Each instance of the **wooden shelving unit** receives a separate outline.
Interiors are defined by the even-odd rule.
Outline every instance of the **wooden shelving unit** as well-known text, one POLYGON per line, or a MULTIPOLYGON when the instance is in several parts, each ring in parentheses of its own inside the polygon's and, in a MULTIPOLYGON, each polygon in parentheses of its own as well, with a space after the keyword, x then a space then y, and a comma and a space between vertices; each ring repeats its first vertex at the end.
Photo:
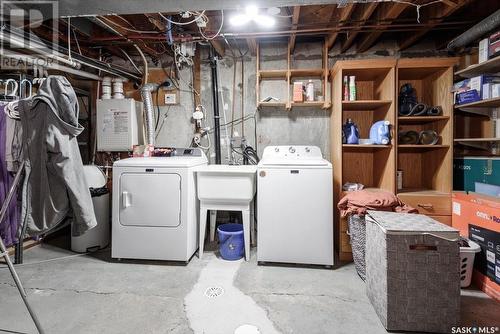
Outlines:
POLYGON ((290 110, 295 107, 299 107, 303 108, 312 107, 327 109, 331 106, 327 90, 329 74, 328 65, 328 50, 325 43, 322 44, 322 68, 292 68, 291 62, 291 57, 293 52, 289 40, 287 50, 287 69, 274 70, 264 70, 260 68, 260 54, 261 52, 260 43, 257 43, 256 72, 256 104, 258 108, 272 107, 277 108, 283 108, 290 110), (299 102, 292 102, 292 89, 293 81, 300 79, 308 80, 311 79, 320 82, 321 89, 320 92, 323 97, 323 101, 299 102), (262 83, 271 80, 279 80, 285 91, 283 100, 277 101, 265 102, 261 101, 268 96, 262 96, 261 91, 261 87, 262 83))
MULTIPOLYGON (((453 66, 457 62, 456 58, 425 58, 421 59, 379 59, 338 61, 331 71, 332 93, 331 138, 331 157, 334 168, 334 198, 336 203, 345 193, 341 186, 347 182, 360 182, 370 191, 385 190, 396 193, 407 203, 420 209, 421 213, 427 214, 444 223, 451 224, 452 161, 453 155, 453 98, 451 93, 453 84, 453 66), (388 120, 392 126, 392 140, 390 145, 354 145, 342 144, 342 126, 347 118, 351 118, 358 126, 361 138, 368 138, 369 129, 374 122, 380 120, 388 120), (399 87, 408 81, 416 90, 420 101, 432 106, 441 106, 444 114, 437 116, 420 116, 398 117, 397 102, 399 87), (441 140, 435 145, 399 145, 397 141, 398 130, 435 130, 439 135, 441 140), (343 101, 343 75, 356 75, 357 101, 343 101), (396 173, 398 169, 403 170, 403 190, 396 189, 396 173)), ((351 260, 349 238, 346 234, 347 220, 338 218, 340 213, 336 210, 336 234, 340 236, 338 241, 340 260, 351 260)))
POLYGON ((494 74, 500 72, 500 56, 495 57, 479 64, 475 64, 468 67, 455 73, 455 76, 465 78, 470 78, 481 75, 486 74, 494 74))
MULTIPOLYGON (((334 182, 334 198, 336 203, 343 195, 342 185, 347 182, 358 182, 364 184, 365 188, 375 191, 382 189, 395 192, 395 157, 396 151, 394 139, 389 145, 351 145, 342 143, 342 126, 348 118, 352 119, 358 126, 361 138, 368 138, 370 129, 373 123, 380 120, 388 120, 392 125, 396 123, 395 110, 396 103, 395 72, 396 59, 379 59, 375 60, 365 60, 337 61, 331 72, 332 98, 331 127, 331 157, 333 165, 334 182), (343 78, 352 75, 356 76, 357 101, 343 101, 343 78)), ((347 229, 347 219, 339 219, 339 212, 335 208, 336 238, 336 245, 339 245, 340 260, 350 260, 352 256, 350 252, 349 238, 346 233, 347 229)))
MULTIPOLYGON (((500 137, 495 129, 499 118, 500 98, 493 98, 465 104, 455 105, 454 121, 456 125, 454 133, 457 155, 462 156, 472 155, 476 156, 480 155, 485 156, 496 156, 500 154, 500 137)), ((483 63, 472 65, 455 73, 455 77, 472 77, 487 74, 498 74, 500 71, 500 55, 483 63)))
POLYGON ((431 106, 441 106, 444 114, 437 116, 413 116, 397 118, 397 127, 399 131, 415 130, 413 131, 434 130, 441 137, 436 145, 397 145, 397 169, 403 171, 403 189, 397 190, 398 196, 406 203, 418 209, 420 213, 428 215, 446 224, 451 224, 451 201, 453 166, 453 107, 453 67, 459 60, 455 58, 423 58, 419 59, 399 59, 397 66, 397 90, 405 83, 411 83, 417 93, 417 100, 431 106))

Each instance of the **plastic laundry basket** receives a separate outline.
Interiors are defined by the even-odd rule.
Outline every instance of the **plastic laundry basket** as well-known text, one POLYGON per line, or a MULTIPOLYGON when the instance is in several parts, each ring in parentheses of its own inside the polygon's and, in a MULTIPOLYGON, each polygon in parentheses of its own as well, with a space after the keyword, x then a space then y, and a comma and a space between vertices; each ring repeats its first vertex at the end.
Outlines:
POLYGON ((236 260, 241 259, 244 255, 244 238, 243 225, 241 224, 229 223, 221 225, 217 228, 219 241, 219 247, 220 253, 223 259, 228 260, 236 260))
POLYGON ((460 247, 460 271, 461 287, 463 288, 468 287, 471 283, 475 254, 481 251, 480 246, 476 243, 468 239, 462 238, 468 243, 468 247, 460 247))
POLYGON ((366 232, 366 226, 365 217, 360 215, 354 214, 348 215, 348 234, 350 238, 350 242, 352 250, 353 259, 357 273, 364 282, 366 276, 365 263, 366 232))

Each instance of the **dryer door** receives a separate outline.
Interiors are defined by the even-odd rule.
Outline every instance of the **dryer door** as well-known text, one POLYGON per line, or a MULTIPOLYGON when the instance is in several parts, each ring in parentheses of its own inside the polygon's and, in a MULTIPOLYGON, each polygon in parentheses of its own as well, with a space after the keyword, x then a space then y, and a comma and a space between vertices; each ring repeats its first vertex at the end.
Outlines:
POLYGON ((148 173, 123 173, 120 178, 120 201, 119 220, 121 225, 128 226, 175 227, 180 225, 181 203, 181 178, 179 174, 161 173, 150 174, 148 173))

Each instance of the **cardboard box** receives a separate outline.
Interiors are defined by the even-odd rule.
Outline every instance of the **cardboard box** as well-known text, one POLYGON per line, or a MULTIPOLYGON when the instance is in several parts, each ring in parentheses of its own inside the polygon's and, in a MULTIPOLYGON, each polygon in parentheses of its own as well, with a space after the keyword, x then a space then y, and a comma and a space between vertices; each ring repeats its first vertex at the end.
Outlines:
POLYGON ((500 55, 500 31, 499 31, 495 33, 489 36, 489 50, 488 52, 489 56, 490 59, 500 55))
POLYGON ((466 79, 454 84, 455 104, 463 104, 475 102, 484 99, 490 98, 491 94, 491 90, 490 85, 499 80, 496 76, 488 75, 484 75, 466 79))
POLYGON ((460 230, 460 234, 466 236, 480 245, 482 250, 481 253, 476 254, 474 269, 473 280, 481 289, 489 295, 498 300, 500 299, 500 198, 473 193, 457 192, 452 193, 452 226, 460 230))
POLYGON ((303 82, 294 82, 293 85, 293 102, 303 102, 304 100, 304 93, 303 82))
POLYGON ((479 42, 478 61, 478 63, 481 63, 487 61, 489 58, 489 38, 485 38, 479 42))

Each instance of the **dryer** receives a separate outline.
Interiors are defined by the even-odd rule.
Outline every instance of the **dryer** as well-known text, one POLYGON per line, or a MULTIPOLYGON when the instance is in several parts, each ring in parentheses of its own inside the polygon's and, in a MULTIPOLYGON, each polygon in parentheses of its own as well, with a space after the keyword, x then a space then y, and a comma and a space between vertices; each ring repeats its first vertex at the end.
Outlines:
POLYGON ((199 166, 207 164, 207 159, 204 153, 198 148, 192 148, 180 149, 173 149, 171 156, 165 157, 130 158, 117 161, 113 166, 112 235, 112 258, 118 258, 181 261, 188 262, 198 247, 197 238, 197 219, 199 210, 196 195, 195 177, 194 170, 199 166))
POLYGON ((334 249, 333 242, 333 204, 332 169, 331 163, 324 159, 319 148, 315 146, 269 146, 264 149, 262 159, 258 165, 257 190, 258 219, 257 240, 257 261, 262 262, 272 262, 306 264, 333 266, 334 249))

